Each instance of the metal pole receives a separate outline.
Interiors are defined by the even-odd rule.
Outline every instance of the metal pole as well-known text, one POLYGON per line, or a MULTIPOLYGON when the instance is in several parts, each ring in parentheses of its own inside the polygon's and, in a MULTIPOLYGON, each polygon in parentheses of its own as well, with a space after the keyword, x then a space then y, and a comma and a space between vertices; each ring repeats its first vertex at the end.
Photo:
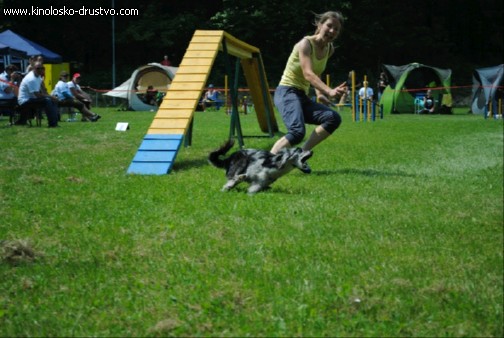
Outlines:
MULTIPOLYGON (((115 58, 116 60, 115 51, 115 15, 113 15, 112 18, 112 88, 116 88, 116 69, 115 58)), ((112 103, 115 107, 116 102, 115 97, 113 97, 112 99, 112 103)), ((112 8, 115 9, 115 0, 112 0, 112 8)))
POLYGON ((356 120, 356 106, 355 87, 355 73, 352 69, 351 74, 351 80, 352 84, 351 93, 352 111, 352 116, 354 123, 356 120))

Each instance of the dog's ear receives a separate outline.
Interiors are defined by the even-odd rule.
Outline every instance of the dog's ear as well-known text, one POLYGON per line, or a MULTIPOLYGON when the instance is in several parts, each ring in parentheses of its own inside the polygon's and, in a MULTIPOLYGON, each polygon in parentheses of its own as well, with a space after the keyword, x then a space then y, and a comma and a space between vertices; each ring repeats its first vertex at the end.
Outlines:
POLYGON ((290 159, 296 156, 298 156, 303 153, 303 150, 301 148, 297 147, 296 148, 290 149, 287 152, 286 150, 287 159, 290 159))
POLYGON ((282 151, 278 153, 272 158, 272 163, 274 163, 276 168, 279 169, 283 168, 288 159, 290 158, 291 154, 290 152, 282 151))
POLYGON ((302 156, 300 156, 301 158, 301 162, 304 163, 310 158, 313 156, 313 151, 309 150, 305 151, 302 151, 300 155, 302 156))

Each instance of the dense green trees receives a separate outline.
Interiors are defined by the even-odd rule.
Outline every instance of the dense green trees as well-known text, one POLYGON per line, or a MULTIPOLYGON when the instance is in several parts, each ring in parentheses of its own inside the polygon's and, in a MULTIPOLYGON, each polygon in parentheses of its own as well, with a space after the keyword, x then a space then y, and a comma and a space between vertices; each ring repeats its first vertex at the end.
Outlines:
POLYGON ((332 9, 341 10, 347 19, 335 56, 330 62, 328 71, 336 80, 344 79, 349 69, 355 69, 358 73, 376 77, 382 63, 401 65, 412 61, 454 69, 454 82, 468 82, 473 68, 502 63, 502 2, 494 0, 397 1, 393 0, 380 2, 369 0, 346 1, 304 0, 277 1, 265 0, 178 0, 174 1, 154 0, 143 2, 128 0, 79 0, 70 2, 61 0, 42 0, 35 3, 31 0, 2 0, 0 4, 2 11, 1 30, 10 29, 59 53, 86 72, 100 78, 101 87, 110 86, 110 72, 112 61, 112 17, 103 15, 46 16, 42 15, 7 16, 2 12, 6 8, 74 8, 111 8, 114 1, 115 9, 138 9, 138 15, 126 16, 115 16, 115 40, 118 81, 125 79, 134 68, 141 64, 160 60, 164 54, 169 54, 175 66, 179 63, 195 29, 223 29, 237 37, 261 49, 270 81, 275 84, 278 80, 293 44, 304 35, 313 32, 313 14, 332 9))

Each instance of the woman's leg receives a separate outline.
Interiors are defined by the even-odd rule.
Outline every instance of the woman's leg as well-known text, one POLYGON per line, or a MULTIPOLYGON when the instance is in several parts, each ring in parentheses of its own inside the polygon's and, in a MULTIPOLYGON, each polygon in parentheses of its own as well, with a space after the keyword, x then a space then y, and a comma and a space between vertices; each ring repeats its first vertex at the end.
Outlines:
POLYGON ((283 86, 278 86, 275 92, 274 100, 275 104, 281 115, 288 132, 275 143, 271 150, 272 153, 277 153, 281 148, 294 146, 302 141, 306 132, 302 106, 302 99, 305 95, 304 92, 294 88, 283 86))
POLYGON ((306 102, 303 107, 305 123, 316 125, 317 126, 303 146, 303 150, 310 150, 331 135, 340 125, 342 121, 339 113, 320 103, 306 102))
POLYGON ((312 149, 321 142, 331 135, 331 134, 326 131, 323 127, 319 125, 315 129, 311 134, 307 141, 306 141, 302 147, 303 150, 310 150, 312 149))
POLYGON ((276 154, 277 154, 280 149, 287 147, 291 147, 291 145, 290 143, 285 136, 283 136, 275 143, 270 151, 271 153, 276 154))

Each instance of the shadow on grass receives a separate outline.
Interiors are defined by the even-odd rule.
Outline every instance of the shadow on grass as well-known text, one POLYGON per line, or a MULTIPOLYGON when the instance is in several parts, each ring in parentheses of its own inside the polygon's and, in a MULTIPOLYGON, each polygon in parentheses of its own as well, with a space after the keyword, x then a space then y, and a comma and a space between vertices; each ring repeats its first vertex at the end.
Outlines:
POLYGON ((302 187, 294 187, 286 188, 275 185, 270 186, 265 189, 254 194, 248 194, 247 190, 249 186, 246 182, 244 184, 237 186, 231 190, 226 192, 220 192, 226 194, 233 194, 246 195, 252 197, 256 196, 269 195, 279 195, 294 196, 298 196, 309 193, 309 189, 306 189, 302 187))
POLYGON ((198 168, 209 165, 208 160, 205 158, 201 158, 199 159, 195 159, 187 160, 187 159, 179 161, 175 161, 173 165, 173 170, 181 171, 190 169, 194 168, 198 168))
POLYGON ((399 171, 382 171, 371 169, 364 169, 346 168, 335 170, 327 170, 315 171, 311 174, 316 176, 335 175, 340 174, 345 175, 358 175, 370 177, 417 177, 418 175, 408 173, 399 171))

